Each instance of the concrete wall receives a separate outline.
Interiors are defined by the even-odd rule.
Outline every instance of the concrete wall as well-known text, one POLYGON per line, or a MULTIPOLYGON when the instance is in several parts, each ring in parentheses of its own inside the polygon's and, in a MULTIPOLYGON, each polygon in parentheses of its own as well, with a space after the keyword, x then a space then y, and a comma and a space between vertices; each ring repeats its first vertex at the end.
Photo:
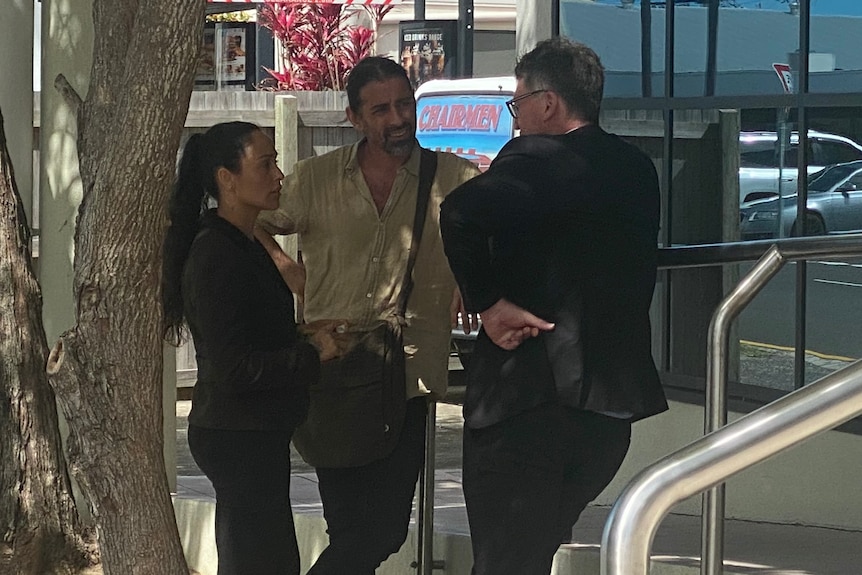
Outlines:
POLYGON ((4 4, 2 21, 0 19, 0 52, 3 56, 2 79, 0 83, 0 108, 4 121, 4 129, 17 183, 28 219, 32 221, 32 202, 33 96, 33 4, 32 0, 11 0, 11 5, 4 4))
POLYGON ((41 274, 40 279, 43 291, 45 328, 49 345, 65 330, 74 324, 74 306, 72 296, 73 241, 77 208, 81 200, 82 193, 77 156, 77 124, 73 113, 53 86, 55 77, 62 72, 83 98, 87 95, 93 40, 91 0, 72 3, 50 0, 42 2, 42 86, 40 106, 40 153, 42 170, 40 176, 42 228, 40 260, 41 274))

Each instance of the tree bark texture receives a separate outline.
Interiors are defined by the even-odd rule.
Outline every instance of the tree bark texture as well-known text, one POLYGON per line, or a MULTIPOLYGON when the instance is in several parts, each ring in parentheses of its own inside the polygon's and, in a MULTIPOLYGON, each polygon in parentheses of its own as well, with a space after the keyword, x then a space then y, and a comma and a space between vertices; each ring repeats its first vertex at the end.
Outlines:
POLYGON ((48 358, 48 374, 70 429, 68 445, 70 467, 90 506, 96 523, 104 572, 109 575, 173 575, 188 572, 179 541, 162 452, 162 350, 160 297, 160 252, 166 224, 166 206, 201 43, 205 0, 94 0, 93 9, 95 37, 93 65, 86 97, 78 109, 78 153, 83 194, 76 225, 73 290, 76 303, 76 325, 60 336, 48 358))
POLYGON ((95 545, 82 532, 62 452, 55 398, 44 369, 48 350, 42 319, 41 291, 32 269, 29 228, 15 181, 0 109, 0 382, 3 396, 0 411, 0 526, 3 536, 0 551, 0 574, 43 575, 76 572, 95 561, 95 545))

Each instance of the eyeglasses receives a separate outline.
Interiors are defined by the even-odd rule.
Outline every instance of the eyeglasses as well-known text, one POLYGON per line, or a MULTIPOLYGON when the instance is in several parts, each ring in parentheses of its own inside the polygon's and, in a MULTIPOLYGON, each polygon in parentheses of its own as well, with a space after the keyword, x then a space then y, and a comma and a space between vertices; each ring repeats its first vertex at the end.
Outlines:
POLYGON ((506 105, 510 113, 513 118, 517 119, 519 114, 519 107, 518 102, 525 99, 540 93, 547 92, 547 89, 538 89, 507 101, 506 105))

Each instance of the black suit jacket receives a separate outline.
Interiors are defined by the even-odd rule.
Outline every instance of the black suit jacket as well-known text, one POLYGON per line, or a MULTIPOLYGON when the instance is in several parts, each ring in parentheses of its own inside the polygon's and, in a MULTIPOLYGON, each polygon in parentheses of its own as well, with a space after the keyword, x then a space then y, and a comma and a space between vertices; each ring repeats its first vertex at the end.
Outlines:
POLYGON ((204 214, 199 232, 193 242, 183 272, 182 286, 185 315, 195 344, 198 370, 189 422, 198 427, 229 430, 262 430, 291 432, 306 415, 308 403, 308 386, 319 378, 319 360, 316 349, 298 337, 294 316, 293 296, 264 248, 255 240, 250 240, 237 228, 211 210, 204 214))
POLYGON ((480 331, 468 371, 464 412, 467 425, 474 428, 489 426, 542 403, 557 401, 578 408, 637 420, 668 409, 651 354, 649 308, 655 284, 660 195, 657 175, 650 159, 631 145, 591 124, 560 136, 523 136, 513 139, 502 149, 488 171, 457 188, 441 205, 441 228, 446 253, 469 312, 482 312, 502 297, 557 325, 554 330, 527 340, 514 351, 504 351, 480 331))

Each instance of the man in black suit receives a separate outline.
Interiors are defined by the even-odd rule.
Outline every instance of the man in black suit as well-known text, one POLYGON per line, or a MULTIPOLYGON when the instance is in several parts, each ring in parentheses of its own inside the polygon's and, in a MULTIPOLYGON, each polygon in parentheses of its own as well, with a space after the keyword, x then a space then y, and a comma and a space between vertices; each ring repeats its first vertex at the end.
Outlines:
POLYGON ((657 176, 651 160, 633 146, 597 127, 603 88, 603 68, 595 52, 583 45, 555 37, 540 43, 516 65, 517 88, 508 106, 521 134, 506 145, 485 173, 457 188, 441 206, 441 227, 445 249, 468 311, 480 313, 483 323, 468 371, 464 415, 464 490, 472 537, 475 575, 528 575, 549 573, 556 548, 567 539, 581 512, 614 477, 628 450, 632 422, 668 409, 651 354, 649 308, 655 284, 660 197, 657 176))

